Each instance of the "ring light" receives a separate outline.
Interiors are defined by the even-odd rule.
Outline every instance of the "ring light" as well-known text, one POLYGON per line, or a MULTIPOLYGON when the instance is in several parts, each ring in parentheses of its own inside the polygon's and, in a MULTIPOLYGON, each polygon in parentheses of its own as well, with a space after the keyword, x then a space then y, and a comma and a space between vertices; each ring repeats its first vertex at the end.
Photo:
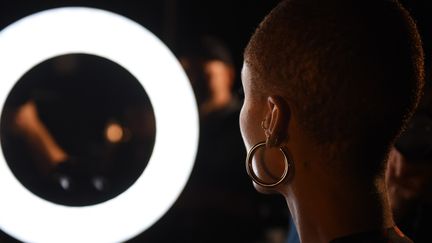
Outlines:
POLYGON ((70 207, 52 203, 36 196, 25 188, 14 176, 6 162, 2 151, 0 151, 0 229, 23 242, 120 242, 132 238, 152 225, 170 208, 186 184, 194 163, 198 141, 198 117, 195 99, 189 82, 182 68, 175 57, 161 41, 145 28, 122 16, 103 10, 79 7, 67 7, 44 11, 28 16, 6 27, 0 34, 0 106, 3 107, 9 92, 17 81, 34 66, 46 60, 60 55, 78 53, 97 55, 115 62, 127 69, 141 84, 147 92, 154 109, 157 130, 153 153, 145 170, 135 183, 119 196, 97 205, 78 207, 70 207))

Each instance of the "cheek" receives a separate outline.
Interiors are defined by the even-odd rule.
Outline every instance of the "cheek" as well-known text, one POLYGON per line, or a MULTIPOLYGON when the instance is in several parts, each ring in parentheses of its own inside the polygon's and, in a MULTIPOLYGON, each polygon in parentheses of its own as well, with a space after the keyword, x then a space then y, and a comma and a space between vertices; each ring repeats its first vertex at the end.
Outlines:
POLYGON ((247 138, 246 124, 248 120, 247 115, 245 104, 244 103, 240 112, 239 120, 240 126, 240 130, 242 137, 244 143, 247 150, 250 146, 247 138))
POLYGON ((245 102, 241 110, 239 119, 240 121, 240 127, 242 136, 246 149, 249 150, 252 146, 258 142, 263 140, 264 133, 260 126, 261 118, 255 109, 253 109, 250 103, 245 102))

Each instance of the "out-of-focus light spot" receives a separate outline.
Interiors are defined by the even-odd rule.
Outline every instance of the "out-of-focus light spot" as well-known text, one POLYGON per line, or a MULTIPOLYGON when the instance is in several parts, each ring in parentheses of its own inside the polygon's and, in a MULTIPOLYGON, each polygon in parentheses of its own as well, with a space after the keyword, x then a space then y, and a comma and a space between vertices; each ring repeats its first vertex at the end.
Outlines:
POLYGON ((124 137, 124 130, 121 125, 115 122, 112 122, 107 125, 105 132, 105 136, 108 141, 112 143, 117 143, 122 141, 124 137))
POLYGON ((99 191, 104 191, 106 188, 106 181, 103 177, 97 176, 92 179, 93 186, 99 191))
POLYGON ((59 179, 60 186, 65 190, 69 190, 70 188, 70 180, 69 178, 65 176, 61 176, 59 179))
POLYGON ((63 243, 74 242, 124 242, 145 230, 162 217, 175 201, 186 184, 193 167, 197 150, 199 125, 196 101, 188 79, 177 59, 159 39, 142 26, 122 16, 103 10, 79 7, 66 7, 40 12, 21 19, 0 31, 0 107, 3 107, 10 91, 19 79, 34 66, 48 59, 65 54, 80 53, 104 57, 122 66, 136 78, 147 92, 153 107, 157 129, 153 151, 146 168, 134 184, 123 193, 112 199, 96 205, 77 207, 70 207, 49 202, 35 195, 22 185, 13 174, 5 160, 2 149, 0 149, 0 224, 1 230, 23 242, 63 243), (176 96, 175 103, 166 101, 176 96))

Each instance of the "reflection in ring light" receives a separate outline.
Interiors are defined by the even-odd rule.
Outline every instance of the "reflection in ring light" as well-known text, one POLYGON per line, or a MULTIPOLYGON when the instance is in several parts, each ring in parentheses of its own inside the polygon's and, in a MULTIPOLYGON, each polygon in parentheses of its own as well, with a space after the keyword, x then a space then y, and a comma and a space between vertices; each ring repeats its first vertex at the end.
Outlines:
POLYGON ((113 123, 108 124, 106 130, 106 138, 109 142, 114 143, 120 142, 123 138, 124 137, 124 133, 123 129, 120 124, 112 122, 113 123))
POLYGON ((162 216, 174 202, 185 185, 192 169, 198 142, 198 118, 196 104, 189 82, 183 70, 177 60, 164 44, 151 33, 140 25, 124 17, 105 11, 91 8, 71 7, 44 11, 24 18, 5 28, 0 34, 0 105, 3 109, 8 93, 19 79, 34 66, 52 57, 73 53, 82 53, 100 56, 115 62, 122 66, 138 79, 147 92, 154 109, 157 130, 153 153, 145 170, 138 180, 126 191, 113 199, 97 205, 78 207, 69 207, 52 203, 36 196, 22 186, 12 173, 6 162, 2 150, 0 156, 0 193, 3 197, 0 201, 0 229, 20 240, 27 242, 115 242, 127 240, 148 228, 162 216))
POLYGON ((87 206, 101 203, 117 196, 129 188, 138 178, 146 167, 152 152, 156 134, 154 112, 148 96, 139 81, 121 66, 107 59, 97 56, 85 54, 68 54, 49 59, 34 67, 21 77, 10 92, 4 105, 1 117, 0 137, 3 153, 10 169, 22 184, 35 195, 54 203, 69 206, 87 206), (113 123, 122 127, 127 135, 116 143, 108 142, 105 134, 106 126, 113 123), (103 180, 102 187, 98 188, 93 181, 97 177, 103 180))

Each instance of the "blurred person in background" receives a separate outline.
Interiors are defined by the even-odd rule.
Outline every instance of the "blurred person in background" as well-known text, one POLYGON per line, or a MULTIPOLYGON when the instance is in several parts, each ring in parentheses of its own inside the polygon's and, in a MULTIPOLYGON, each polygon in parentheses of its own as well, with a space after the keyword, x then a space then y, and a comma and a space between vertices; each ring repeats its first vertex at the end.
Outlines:
POLYGON ((425 93, 422 99, 418 110, 401 136, 396 142, 390 154, 386 172, 386 180, 390 202, 396 223, 400 226, 401 230, 407 234, 415 242, 432 242, 432 238, 429 232, 432 215, 432 87, 431 71, 432 65, 431 61, 432 57, 432 21, 431 16, 432 6, 429 1, 425 0, 409 1, 411 0, 401 0, 401 2, 411 14, 415 20, 421 36, 424 51, 425 65, 425 78, 426 84, 425 93))
POLYGON ((239 129, 238 117, 241 106, 241 94, 233 91, 236 80, 236 71, 230 51, 223 41, 213 36, 203 36, 186 41, 179 51, 179 59, 189 78, 195 93, 198 105, 200 118, 200 140, 195 165, 189 180, 184 190, 176 202, 166 215, 148 230, 131 242, 159 242, 210 243, 215 242, 258 243, 278 243, 283 242, 286 227, 289 216, 288 212, 281 197, 267 198, 255 193, 254 188, 249 182, 243 163, 245 153, 242 149, 243 145, 239 129))
POLYGON ((421 109, 415 114, 406 130, 396 142, 390 154, 386 172, 386 182, 388 190, 389 199, 396 222, 400 227, 414 242, 421 243, 432 242, 432 238, 429 232, 430 226, 429 222, 432 217, 432 118, 430 98, 430 90, 425 96, 423 109, 421 109))
POLYGON ((23 185, 38 196, 56 203, 75 206, 83 206, 99 203, 114 197, 129 187, 145 168, 153 148, 155 129, 154 114, 149 100, 144 90, 130 73, 111 61, 90 55, 78 54, 71 54, 50 59, 36 66, 20 79, 9 95, 2 114, 1 139, 3 151, 10 168, 23 185))

